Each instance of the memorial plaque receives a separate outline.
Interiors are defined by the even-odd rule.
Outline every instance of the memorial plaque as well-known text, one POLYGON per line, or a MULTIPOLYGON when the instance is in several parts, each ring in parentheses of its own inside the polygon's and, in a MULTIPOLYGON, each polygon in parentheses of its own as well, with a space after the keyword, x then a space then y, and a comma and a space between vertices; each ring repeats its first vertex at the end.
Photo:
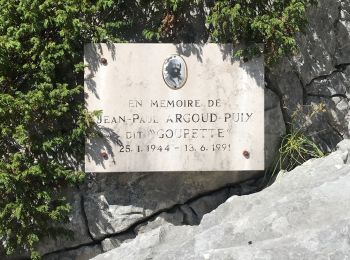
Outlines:
POLYGON ((168 171, 217 171, 264 170, 264 81, 263 58, 256 58, 247 62, 232 58, 232 46, 212 44, 201 45, 189 44, 86 44, 85 49, 85 94, 87 109, 91 111, 101 111, 95 120, 99 134, 92 134, 86 141, 85 172, 125 172, 168 171))

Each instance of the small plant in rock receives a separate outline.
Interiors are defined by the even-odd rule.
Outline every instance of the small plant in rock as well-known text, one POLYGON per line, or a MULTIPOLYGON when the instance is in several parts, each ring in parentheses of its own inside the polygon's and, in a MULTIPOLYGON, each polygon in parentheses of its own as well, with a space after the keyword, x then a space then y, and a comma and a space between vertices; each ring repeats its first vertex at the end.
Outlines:
POLYGON ((322 103, 315 105, 309 105, 299 106, 296 110, 292 115, 292 121, 289 125, 289 133, 284 136, 281 143, 279 150, 279 155, 277 160, 272 171, 272 175, 276 175, 279 171, 284 170, 289 171, 293 169, 297 166, 312 158, 318 158, 322 157, 326 155, 318 146, 312 139, 311 135, 307 133, 307 129, 308 125, 313 118, 320 114, 325 112, 325 105, 322 103), (305 110, 309 112, 306 113, 302 112, 305 110))
POLYGON ((299 129, 295 131, 294 130, 290 133, 285 135, 282 139, 282 142, 279 151, 280 156, 277 165, 279 169, 283 169, 289 171, 293 169, 297 166, 300 165, 309 159, 314 158, 319 158, 325 156, 325 153, 305 134, 299 129))

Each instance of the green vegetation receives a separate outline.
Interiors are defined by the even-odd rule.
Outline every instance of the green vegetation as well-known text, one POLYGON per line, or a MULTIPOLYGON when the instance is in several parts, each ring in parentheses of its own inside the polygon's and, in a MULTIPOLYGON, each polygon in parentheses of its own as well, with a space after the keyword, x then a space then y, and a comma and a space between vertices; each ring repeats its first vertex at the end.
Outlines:
POLYGON ((277 170, 284 170, 289 171, 293 169, 297 166, 303 163, 312 158, 319 158, 325 156, 325 155, 317 145, 304 133, 300 130, 293 131, 289 134, 287 134, 282 138, 282 143, 279 150, 280 158, 279 156, 278 162, 275 166, 274 174, 277 170))
POLYGON ((308 160, 312 158, 318 158, 323 157, 326 155, 318 146, 312 139, 312 137, 307 131, 308 126, 313 118, 325 112, 325 105, 321 103, 317 105, 308 105, 300 106, 292 115, 292 120, 289 125, 290 125, 289 133, 283 136, 281 144, 278 152, 279 155, 271 174, 274 175, 278 174, 279 171, 283 170, 290 171, 297 166, 302 164, 308 160))
MULTIPOLYGON (((10 1, 0 0, 0 199, 0 237, 4 242, 6 251, 9 255, 19 248, 33 252, 32 257, 37 257, 33 247, 38 240, 47 234, 55 235, 62 232, 58 227, 54 229, 51 224, 65 221, 70 208, 65 199, 60 196, 60 191, 68 185, 74 185, 80 182, 84 176, 81 171, 84 151, 84 138, 90 118, 84 109, 83 88, 83 65, 82 56, 84 42, 97 41, 106 41, 107 35, 115 35, 115 28, 123 29, 124 23, 108 23, 99 17, 105 17, 108 9, 108 1, 92 4, 82 1, 10 1)), ((119 41, 117 37, 108 37, 113 41, 119 41)))
POLYGON ((296 52, 297 48, 295 38, 295 34, 303 29, 306 23, 305 12, 307 7, 317 2, 313 0, 261 1, 240 0, 236 1, 216 1, 211 13, 208 18, 208 21, 212 27, 211 36, 214 41, 221 42, 229 42, 242 45, 247 46, 235 54, 239 56, 250 57, 264 52, 266 59, 266 63, 270 65, 276 62, 279 58, 290 55, 296 52))
POLYGON ((7 253, 11 254, 17 249, 22 249, 32 252, 32 258, 38 258, 34 244, 47 234, 54 236, 63 231, 50 225, 66 221, 70 206, 60 194, 64 187, 77 185, 85 176, 81 171, 84 152, 84 139, 93 118, 84 110, 83 79, 83 44, 89 42, 126 42, 130 41, 159 42, 192 42, 196 40, 194 21, 199 19, 204 25, 206 20, 210 28, 201 35, 201 41, 206 41, 208 37, 217 42, 230 42, 248 45, 240 55, 260 53, 259 44, 263 44, 268 63, 276 61, 279 57, 293 53, 296 48, 294 36, 305 23, 305 9, 311 2, 310 0, 262 1, 212 1, 207 16, 203 10, 204 1, 194 0, 168 0, 160 1, 142 0, 138 1, 88 0, 0 0, 0 211, 0 236, 7 253))

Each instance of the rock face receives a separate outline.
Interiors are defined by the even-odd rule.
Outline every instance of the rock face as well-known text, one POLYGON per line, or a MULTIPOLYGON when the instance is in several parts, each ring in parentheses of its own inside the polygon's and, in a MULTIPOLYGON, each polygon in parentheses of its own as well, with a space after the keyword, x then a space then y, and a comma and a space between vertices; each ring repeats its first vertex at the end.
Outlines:
MULTIPOLYGON (((224 186, 230 183, 235 183, 242 179, 242 176, 218 172, 210 173, 182 173, 182 175, 174 173, 125 173, 118 175, 109 174, 99 175, 95 180, 95 186, 86 192, 90 193, 85 196, 84 206, 87 218, 89 229, 94 239, 101 239, 108 235, 122 232, 128 229, 135 224, 156 213, 170 208, 177 204, 183 204, 190 198, 197 196, 198 194, 208 192, 224 186)), ((248 179, 253 174, 248 174, 243 178, 248 179)))
POLYGON ((318 6, 314 6, 308 10, 308 19, 309 23, 304 34, 298 35, 297 42, 300 52, 291 59, 285 59, 277 66, 267 74, 268 85, 279 97, 282 103, 283 112, 286 120, 291 122, 290 128, 300 129, 307 133, 323 150, 330 152, 341 139, 349 138, 350 107, 349 103, 350 89, 350 0, 319 0, 318 6))
POLYGON ((169 223, 161 225, 138 236, 132 241, 123 244, 118 248, 93 258, 94 260, 135 259, 238 259, 246 260, 253 259, 347 259, 350 251, 350 205, 348 200, 350 196, 350 165, 347 164, 350 150, 349 140, 339 144, 339 150, 324 158, 311 160, 290 172, 281 174, 275 183, 261 192, 245 196, 233 196, 211 213, 205 215, 199 226, 175 226, 169 223))
MULTIPOLYGON (((150 182, 155 176, 139 174, 136 183, 128 183, 130 176, 124 175, 119 175, 118 182, 113 182, 113 175, 107 174, 102 177, 106 179, 95 179, 95 184, 90 184, 91 194, 82 195, 83 202, 80 206, 84 217, 80 218, 72 213, 71 220, 76 226, 70 225, 76 236, 74 240, 59 240, 60 244, 54 241, 46 241, 46 244, 40 244, 39 250, 44 255, 43 259, 76 259, 83 254, 92 257, 98 254, 112 249, 127 241, 133 240, 137 235, 153 229, 165 223, 170 223, 174 225, 198 225, 204 215, 217 207, 233 194, 240 195, 255 192, 260 189, 264 177, 237 183, 222 182, 223 187, 218 189, 214 177, 223 173, 211 173, 213 180, 209 183, 209 177, 201 178, 203 173, 197 173, 197 182, 187 181, 169 173, 157 173, 159 182, 150 182), (171 189, 179 189, 185 185, 187 192, 177 192, 171 189), (150 187, 149 195, 141 187, 150 187), (204 190, 208 192, 196 196, 199 192, 204 190), (165 188, 169 191, 168 196, 164 195, 166 193, 165 188), (125 182, 121 181, 123 176, 125 177, 125 182), (91 250, 92 246, 96 251, 91 250), (198 186, 198 190, 193 189, 198 186), (138 208, 137 200, 140 204, 138 208), (143 210, 142 205, 146 210, 143 210)), ((248 172, 246 178, 253 177, 248 172)), ((188 178, 185 173, 182 178, 188 178)), ((225 178, 217 178, 222 180, 225 178)))

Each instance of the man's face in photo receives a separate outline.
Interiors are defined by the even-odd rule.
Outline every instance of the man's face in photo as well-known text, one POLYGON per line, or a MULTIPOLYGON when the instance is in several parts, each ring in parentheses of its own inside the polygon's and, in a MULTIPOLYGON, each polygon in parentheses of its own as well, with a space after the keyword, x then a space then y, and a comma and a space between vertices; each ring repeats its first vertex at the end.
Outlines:
POLYGON ((169 74, 173 77, 178 77, 180 75, 181 69, 181 63, 179 61, 175 60, 171 60, 169 66, 170 66, 169 69, 169 74))

